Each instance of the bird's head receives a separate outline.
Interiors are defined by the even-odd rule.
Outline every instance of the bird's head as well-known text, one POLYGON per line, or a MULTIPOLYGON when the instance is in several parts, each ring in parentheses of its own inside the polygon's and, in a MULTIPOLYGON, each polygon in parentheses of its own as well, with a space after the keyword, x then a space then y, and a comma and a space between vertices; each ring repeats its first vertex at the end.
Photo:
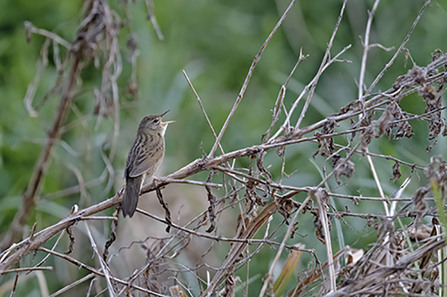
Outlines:
POLYGON ((139 132, 154 134, 160 133, 161 136, 164 136, 164 134, 169 123, 173 123, 175 121, 172 121, 162 122, 162 118, 170 111, 168 110, 162 114, 156 115, 150 115, 143 118, 139 125, 138 132, 141 133, 139 132))

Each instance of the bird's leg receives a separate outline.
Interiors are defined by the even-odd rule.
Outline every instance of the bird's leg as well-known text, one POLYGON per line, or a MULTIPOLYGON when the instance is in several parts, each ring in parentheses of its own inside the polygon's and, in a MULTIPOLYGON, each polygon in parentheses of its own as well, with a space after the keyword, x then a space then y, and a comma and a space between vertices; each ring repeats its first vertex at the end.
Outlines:
POLYGON ((147 176, 147 174, 145 173, 143 173, 142 182, 141 180, 140 191, 142 187, 147 176))
POLYGON ((121 189, 118 191, 118 195, 123 195, 125 187, 125 185, 122 185, 121 189))

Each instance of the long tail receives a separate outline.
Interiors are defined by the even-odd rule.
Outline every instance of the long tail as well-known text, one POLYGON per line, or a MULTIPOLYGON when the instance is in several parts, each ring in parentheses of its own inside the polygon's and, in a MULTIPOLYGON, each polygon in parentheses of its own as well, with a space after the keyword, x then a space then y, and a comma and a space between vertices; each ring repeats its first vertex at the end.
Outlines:
POLYGON ((122 206, 123 216, 129 215, 129 218, 133 216, 136 210, 139 198, 140 190, 142 182, 143 176, 139 176, 134 178, 128 177, 126 179, 126 186, 122 203, 122 206))

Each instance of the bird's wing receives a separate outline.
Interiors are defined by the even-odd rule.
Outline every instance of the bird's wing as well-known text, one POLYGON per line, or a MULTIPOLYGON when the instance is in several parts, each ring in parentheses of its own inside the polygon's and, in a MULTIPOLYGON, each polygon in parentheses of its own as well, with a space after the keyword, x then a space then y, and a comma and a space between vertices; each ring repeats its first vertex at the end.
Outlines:
POLYGON ((142 134, 138 135, 129 153, 126 164, 125 176, 136 177, 146 173, 149 175, 153 175, 162 161, 164 154, 164 142, 163 138, 159 139, 150 135, 142 134))

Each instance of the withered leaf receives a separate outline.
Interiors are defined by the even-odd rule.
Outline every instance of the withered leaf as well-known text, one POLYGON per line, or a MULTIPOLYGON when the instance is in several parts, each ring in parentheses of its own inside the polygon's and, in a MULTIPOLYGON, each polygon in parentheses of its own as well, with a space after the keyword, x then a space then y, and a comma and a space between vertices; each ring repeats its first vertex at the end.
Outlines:
POLYGON ((366 152, 367 147, 371 142, 375 135, 374 129, 370 126, 363 130, 363 131, 361 135, 361 146, 363 154, 366 152))
POLYGON ((392 169, 393 173, 392 179, 391 177, 390 180, 394 182, 395 181, 401 177, 400 166, 399 162, 397 162, 393 165, 392 169))
POLYGON ((352 177, 353 174, 355 170, 354 169, 355 165, 351 160, 344 158, 340 158, 336 164, 334 171, 335 178, 337 183, 340 184, 340 178, 341 176, 345 176, 348 178, 352 177))
POLYGON ((328 157, 333 154, 334 150, 334 142, 332 137, 323 137, 328 134, 332 134, 334 132, 334 128, 336 124, 335 119, 331 117, 327 119, 327 120, 323 126, 321 131, 317 131, 313 134, 317 137, 318 145, 318 151, 313 154, 313 158, 314 157, 318 154, 320 154, 324 157, 328 157))
POLYGON ((325 237, 322 228, 322 224, 320 219, 317 215, 314 221, 314 226, 316 229, 316 235, 319 240, 324 244, 326 244, 325 237))

